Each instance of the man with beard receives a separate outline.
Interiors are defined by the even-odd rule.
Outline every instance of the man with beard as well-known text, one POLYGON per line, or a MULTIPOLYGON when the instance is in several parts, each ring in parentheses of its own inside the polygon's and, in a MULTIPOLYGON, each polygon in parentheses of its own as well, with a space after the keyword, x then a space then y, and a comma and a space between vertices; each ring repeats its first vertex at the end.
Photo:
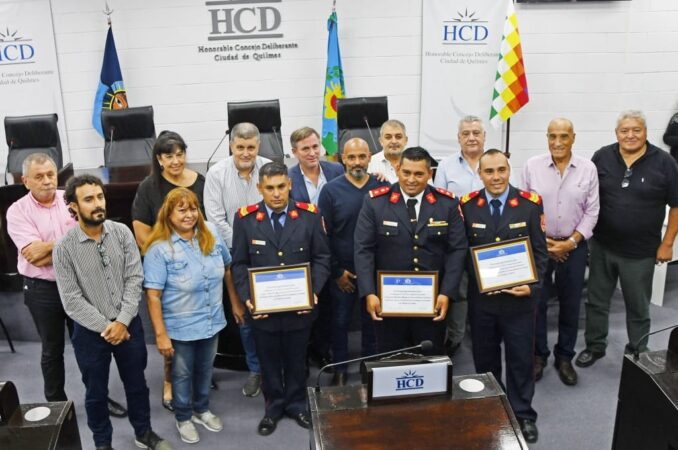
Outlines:
MULTIPOLYGON (((370 190, 389 184, 376 179, 367 173, 370 157, 370 152, 367 142, 359 138, 353 138, 346 142, 341 155, 346 171, 344 175, 333 180, 325 186, 320 196, 318 205, 323 216, 332 254, 330 280, 327 286, 329 290, 331 303, 331 345, 334 362, 348 360, 348 330, 354 305, 360 302, 355 284, 357 278, 353 251, 355 226, 364 199, 370 190)), ((361 308, 362 334, 362 356, 376 353, 376 346, 373 324, 364 304, 361 308)), ((347 365, 336 367, 332 385, 345 385, 347 381, 347 365)))
POLYGON ((172 449, 169 444, 152 431, 150 419, 149 392, 144 375, 147 359, 147 353, 141 319, 137 315, 142 289, 143 273, 140 256, 134 237, 126 225, 106 220, 106 204, 102 181, 90 174, 69 179, 63 196, 70 210, 78 218, 78 226, 70 229, 54 247, 53 260, 58 288, 66 314, 73 320, 74 330, 71 338, 75 355, 86 389, 85 404, 88 422, 97 449, 111 449, 112 429, 107 406, 108 383, 111 355, 115 360, 125 391, 129 409, 129 418, 136 436, 135 443, 139 448, 172 449))
MULTIPOLYGON (((55 162, 45 153, 35 153, 27 156, 22 165, 22 180, 29 193, 11 205, 7 212, 7 231, 18 250, 18 271, 23 277, 23 289, 25 301, 33 319, 42 342, 41 365, 44 383, 44 394, 48 402, 68 400, 64 388, 65 381, 64 358, 64 328, 72 335, 72 322, 65 312, 58 292, 52 260, 52 252, 56 241, 77 223, 70 214, 63 200, 64 192, 57 189, 57 168, 55 162)), ((116 417, 125 417, 127 413, 123 406, 109 399, 108 403, 109 413, 116 417)))
MULTIPOLYGON (((271 160, 258 156, 260 137, 258 128, 252 123, 243 122, 234 126, 230 134, 230 148, 232 155, 214 165, 208 172, 206 176, 205 187, 203 196, 207 220, 217 225, 222 238, 232 254, 233 226, 236 211, 242 206, 259 202, 262 198, 256 186, 259 173, 259 169, 271 160)), ((242 389, 243 396, 251 397, 257 396, 260 392, 261 375, 260 366, 256 352, 252 328, 250 320, 246 320, 239 328, 241 340, 245 353, 246 361, 250 374, 242 389)))
POLYGON ((397 167, 400 161, 401 154, 405 148, 408 141, 405 125, 401 122, 397 120, 389 120, 381 124, 379 142, 383 150, 373 155, 368 168, 368 172, 372 174, 383 174, 389 183, 394 183, 398 181, 397 167))

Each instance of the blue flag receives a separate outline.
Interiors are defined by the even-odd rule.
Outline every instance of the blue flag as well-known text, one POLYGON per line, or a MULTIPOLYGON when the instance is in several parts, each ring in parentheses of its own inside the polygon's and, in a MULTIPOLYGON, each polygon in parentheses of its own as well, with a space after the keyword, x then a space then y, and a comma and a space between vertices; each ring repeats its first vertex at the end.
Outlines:
POLYGON ((334 10, 327 21, 328 35, 327 62, 324 93, 322 133, 322 143, 328 154, 333 155, 337 153, 338 147, 337 104, 337 99, 345 97, 345 91, 338 37, 338 29, 337 16, 334 10))
POLYGON ((128 107, 127 98, 112 31, 112 27, 109 26, 106 42, 99 83, 94 102, 92 118, 92 124, 99 134, 103 136, 101 114, 103 109, 124 109, 128 107))

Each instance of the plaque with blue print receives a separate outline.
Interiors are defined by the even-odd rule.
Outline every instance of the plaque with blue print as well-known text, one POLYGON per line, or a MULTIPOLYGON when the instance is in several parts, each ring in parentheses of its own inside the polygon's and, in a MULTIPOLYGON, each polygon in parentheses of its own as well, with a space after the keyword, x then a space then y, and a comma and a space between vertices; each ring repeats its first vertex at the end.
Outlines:
POLYGON ((438 293, 438 271, 393 272, 387 271, 378 271, 378 294, 381 305, 381 316, 386 317, 436 317, 435 306, 438 293))
POLYGON ((313 308, 313 297, 309 263, 295 265, 253 268, 249 268, 249 275, 251 298, 253 307, 252 315, 267 314, 289 311, 296 311, 309 310, 313 308))
POLYGON ((505 289, 523 285, 538 282, 539 278, 536 267, 529 237, 525 237, 472 247, 470 251, 480 294, 505 289))

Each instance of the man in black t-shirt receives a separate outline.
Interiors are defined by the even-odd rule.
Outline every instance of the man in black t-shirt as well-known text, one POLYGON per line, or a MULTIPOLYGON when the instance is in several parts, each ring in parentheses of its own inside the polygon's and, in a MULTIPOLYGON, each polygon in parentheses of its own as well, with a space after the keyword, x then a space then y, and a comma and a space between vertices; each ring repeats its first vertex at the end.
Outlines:
POLYGON ((579 367, 587 367, 605 355, 609 322, 610 300, 619 280, 625 304, 628 341, 625 352, 647 351, 647 337, 643 337, 650 329, 649 305, 651 296, 654 265, 672 261, 674 240, 678 230, 678 166, 670 155, 647 141, 646 117, 639 111, 625 111, 619 116, 616 129, 617 143, 603 147, 595 153, 592 159, 597 168, 600 186, 600 213, 590 244, 590 269, 586 307, 586 349, 580 353, 575 362, 579 367), (663 240, 661 234, 667 204, 670 208, 667 228, 663 240))

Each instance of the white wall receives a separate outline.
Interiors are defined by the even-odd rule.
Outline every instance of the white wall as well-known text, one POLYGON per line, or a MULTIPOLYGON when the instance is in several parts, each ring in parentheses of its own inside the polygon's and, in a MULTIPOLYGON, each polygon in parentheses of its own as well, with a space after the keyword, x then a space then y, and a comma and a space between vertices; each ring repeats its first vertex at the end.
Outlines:
MULTIPOLYGON (((678 0, 634 0, 626 2, 596 2, 589 4, 517 5, 531 101, 512 121, 511 148, 515 167, 520 167, 526 158, 546 150, 544 133, 549 119, 563 115, 573 120, 577 133, 576 150, 585 155, 614 140, 614 120, 620 109, 639 108, 647 112, 650 140, 658 145, 669 118, 678 108, 678 0)), ((172 129, 183 135, 189 144, 189 158, 193 161, 206 160, 226 129, 226 101, 281 98, 284 141, 292 130, 306 124, 320 129, 325 66, 326 22, 332 0, 282 0, 284 39, 297 42, 300 49, 284 53, 284 59, 274 61, 216 63, 196 52, 197 45, 208 45, 206 37, 211 27, 204 0, 110 0, 116 43, 131 106, 154 105, 157 130, 172 129)), ((338 0, 339 30, 348 96, 389 95, 390 116, 406 122, 411 144, 417 142, 420 98, 421 14, 422 0, 338 0)), ((53 15, 71 155, 77 166, 86 167, 101 165, 103 141, 90 126, 92 103, 100 69, 106 29, 102 0, 52 0, 53 15)), ((450 124, 450 134, 455 134, 455 124, 450 124)))

